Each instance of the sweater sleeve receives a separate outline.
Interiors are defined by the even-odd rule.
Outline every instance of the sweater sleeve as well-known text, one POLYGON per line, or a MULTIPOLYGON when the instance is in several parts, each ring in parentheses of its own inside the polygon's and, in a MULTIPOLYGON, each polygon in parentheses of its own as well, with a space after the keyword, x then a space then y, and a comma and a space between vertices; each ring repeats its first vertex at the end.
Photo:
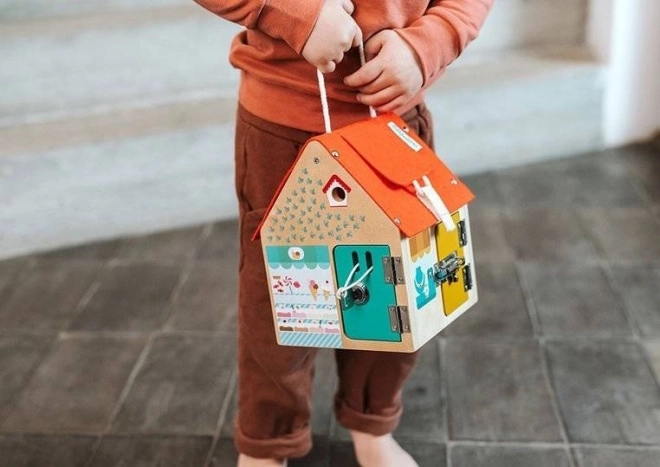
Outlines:
POLYGON ((432 0, 423 16, 415 21, 407 27, 396 30, 410 45, 419 57, 426 87, 437 75, 460 55, 469 43, 476 38, 494 1, 495 0, 432 0))
POLYGON ((249 29, 258 30, 273 38, 285 41, 296 53, 300 54, 316 22, 324 0, 306 0, 302 2, 295 0, 241 0, 237 1, 225 0, 193 0, 203 7, 227 20, 244 26, 249 29))

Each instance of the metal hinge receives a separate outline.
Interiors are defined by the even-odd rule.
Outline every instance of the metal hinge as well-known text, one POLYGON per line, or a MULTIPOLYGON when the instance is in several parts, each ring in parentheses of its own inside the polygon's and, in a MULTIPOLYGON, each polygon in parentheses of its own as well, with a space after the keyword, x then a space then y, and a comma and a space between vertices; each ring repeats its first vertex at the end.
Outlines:
POLYGON ((389 306, 388 308, 390 320, 390 327, 391 331, 401 333, 410 333, 410 322, 408 308, 407 306, 389 306))
POLYGON ((458 229, 458 233, 460 246, 465 246, 468 244, 468 240, 466 227, 465 220, 460 220, 457 225, 458 229))
POLYGON ((473 282, 471 270, 471 266, 466 264, 463 268, 464 287, 465 291, 470 291, 473 287, 473 282))
POLYGON ((384 279, 386 283, 391 284, 397 285, 401 284, 405 284, 405 278, 404 274, 402 258, 400 257, 390 257, 384 256, 382 260, 384 272, 384 279))

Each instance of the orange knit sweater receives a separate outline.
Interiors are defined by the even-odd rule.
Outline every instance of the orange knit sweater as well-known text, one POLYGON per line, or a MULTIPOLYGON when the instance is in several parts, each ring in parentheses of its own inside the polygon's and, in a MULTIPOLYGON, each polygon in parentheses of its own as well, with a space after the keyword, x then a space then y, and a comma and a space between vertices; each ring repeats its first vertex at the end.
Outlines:
MULTIPOLYGON (((233 41, 230 54, 231 64, 241 70, 239 101, 248 111, 266 120, 291 127, 320 133, 324 129, 315 68, 299 56, 312 30, 324 0, 194 0, 220 17, 247 27, 233 41)), ((424 88, 428 87, 477 35, 494 0, 353 0, 355 8, 354 18, 362 30, 365 42, 374 34, 384 29, 394 29, 408 42, 419 57, 424 78, 424 88)), ((359 68, 359 57, 356 49, 347 54, 334 73, 325 75, 333 127, 337 128, 368 116, 368 110, 356 100, 356 91, 343 84, 343 78, 359 68)), ((423 91, 398 112, 403 113, 423 100, 423 91)))

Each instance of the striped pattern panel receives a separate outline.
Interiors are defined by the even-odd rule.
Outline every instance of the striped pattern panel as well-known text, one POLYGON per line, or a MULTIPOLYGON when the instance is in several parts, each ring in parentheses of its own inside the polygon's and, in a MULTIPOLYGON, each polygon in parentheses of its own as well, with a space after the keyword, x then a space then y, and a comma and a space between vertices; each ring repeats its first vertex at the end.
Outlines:
POLYGON ((330 348, 342 348, 341 334, 336 334, 308 333, 303 332, 280 332, 280 344, 283 345, 307 347, 330 348))

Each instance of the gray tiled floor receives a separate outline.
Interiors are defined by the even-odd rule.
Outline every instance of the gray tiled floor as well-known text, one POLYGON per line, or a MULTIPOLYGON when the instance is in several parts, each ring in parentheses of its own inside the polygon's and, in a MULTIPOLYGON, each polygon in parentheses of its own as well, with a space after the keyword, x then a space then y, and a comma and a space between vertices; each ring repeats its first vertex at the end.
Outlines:
MULTIPOLYGON (((660 150, 649 144, 465 178, 478 196, 471 211, 480 285, 480 304, 424 348, 420 361, 404 390, 405 412, 396 435, 422 466, 488 467, 580 467, 605 466, 658 467, 660 458, 660 150)), ((236 455, 231 439, 236 400, 236 222, 225 222, 142 237, 122 239, 0 262, 0 466, 231 466, 236 455)), ((346 432, 337 425, 331 412, 335 381, 333 352, 322 352, 318 358, 313 417, 314 449, 305 459, 290 462, 290 466, 356 466, 346 432)))

